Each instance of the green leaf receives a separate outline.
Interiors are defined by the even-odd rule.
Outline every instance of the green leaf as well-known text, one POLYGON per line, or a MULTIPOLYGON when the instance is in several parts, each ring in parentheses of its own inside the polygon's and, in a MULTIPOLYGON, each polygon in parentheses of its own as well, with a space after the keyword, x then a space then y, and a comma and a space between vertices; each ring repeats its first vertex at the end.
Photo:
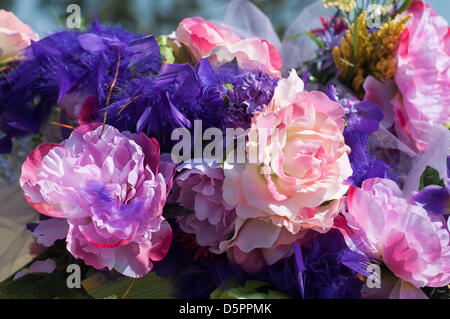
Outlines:
POLYGON ((231 89, 230 90, 234 88, 233 84, 229 82, 226 82, 224 85, 227 89, 231 89))
POLYGON ((118 298, 131 299, 173 299, 176 289, 169 280, 158 276, 152 272, 141 278, 135 280, 132 278, 126 277, 122 277, 116 280, 106 284, 88 293, 94 298, 99 299, 109 298, 112 296, 121 296, 118 298))
POLYGON ((289 299, 291 298, 287 295, 279 291, 273 290, 269 290, 267 299, 289 299))
POLYGON ((324 42, 321 40, 315 35, 309 32, 306 32, 306 35, 310 38, 316 43, 319 48, 324 48, 326 46, 324 42))
POLYGON ((170 40, 168 40, 168 45, 172 50, 175 59, 174 63, 176 64, 189 63, 194 63, 192 59, 186 46, 182 45, 170 40))
POLYGON ((222 287, 218 287, 215 291, 211 293, 210 298, 213 299, 289 299, 289 296, 281 292, 271 289, 269 283, 261 281, 248 280, 243 287, 237 282, 227 282, 227 286, 232 287, 224 291, 222 287))
POLYGON ((82 281, 81 284, 84 289, 88 294, 98 288, 116 279, 121 278, 121 275, 115 272, 108 272, 108 273, 101 271, 95 271, 91 270, 90 273, 87 274, 87 278, 82 281))
POLYGON ((301 33, 297 33, 292 35, 287 38, 287 40, 292 40, 297 38, 303 35, 305 33, 299 32, 301 33))
POLYGON ((397 9, 396 15, 399 14, 400 14, 408 10, 413 1, 414 0, 406 0, 398 10, 397 9))
POLYGON ((245 291, 250 291, 258 289, 263 287, 268 286, 268 284, 267 282, 252 280, 248 280, 245 285, 243 289, 245 291))
POLYGON ((63 299, 86 299, 90 297, 85 293, 83 289, 69 289, 66 284, 67 274, 63 271, 55 271, 51 274, 29 274, 14 281, 11 278, 0 284, 0 299, 56 299, 54 298, 63 299))
POLYGON ((234 298, 235 299, 267 299, 267 295, 266 293, 258 292, 249 292, 244 289, 240 288, 231 288, 229 291, 229 292, 234 298))
POLYGON ((439 172, 433 168, 429 166, 427 166, 420 178, 419 190, 420 190, 430 185, 437 185, 443 187, 445 187, 443 179, 440 179, 439 172))
POLYGON ((357 33, 358 27, 358 20, 356 17, 354 22, 353 39, 353 58, 355 61, 357 54, 357 43, 358 37, 357 33))
POLYGON ((356 66, 352 63, 343 58, 340 58, 340 60, 351 67, 355 67, 356 66))

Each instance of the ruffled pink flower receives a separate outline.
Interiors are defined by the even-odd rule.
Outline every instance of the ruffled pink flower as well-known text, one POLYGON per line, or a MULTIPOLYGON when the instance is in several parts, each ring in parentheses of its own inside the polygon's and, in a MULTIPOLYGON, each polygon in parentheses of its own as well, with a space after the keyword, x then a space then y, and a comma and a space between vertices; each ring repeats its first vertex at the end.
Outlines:
POLYGON ((39 41, 39 35, 33 32, 30 26, 20 21, 13 13, 0 9, 0 62, 5 62, 17 58, 21 50, 22 50, 31 44, 31 40, 35 41, 39 41))
POLYGON ((421 152, 425 152, 428 148, 432 137, 433 127, 450 122, 450 34, 448 25, 445 19, 437 15, 433 8, 427 3, 416 0, 411 5, 405 14, 412 14, 413 18, 407 23, 406 28, 400 39, 397 55, 397 69, 394 80, 397 88, 393 88, 391 83, 376 84, 373 79, 367 79, 372 83, 366 83, 366 99, 379 104, 385 112, 387 119, 394 119, 396 131, 402 141, 421 152))
POLYGON ((401 38, 397 55, 398 64, 395 80, 400 92, 393 102, 396 115, 395 119, 396 129, 400 136, 414 144, 418 150, 423 151, 427 150, 431 129, 435 125, 441 125, 450 121, 449 107, 450 103, 450 34, 448 25, 445 19, 437 15, 430 5, 421 1, 414 1, 407 12, 413 15, 413 19, 407 23, 407 28, 401 38))
POLYGON ((42 244, 49 245, 55 240, 66 235, 67 247, 74 257, 83 259, 85 263, 98 269, 109 268, 131 277, 141 277, 151 270, 153 261, 159 261, 165 256, 171 243, 172 233, 170 226, 162 216, 162 209, 171 186, 175 168, 175 164, 160 161, 159 145, 155 139, 150 139, 143 134, 121 133, 111 126, 106 126, 101 136, 102 128, 100 124, 82 125, 74 131, 69 138, 60 144, 43 144, 31 153, 23 165, 20 182, 26 198, 33 207, 42 214, 56 218, 46 222, 35 230, 34 234, 42 244))
MULTIPOLYGON (((289 252, 293 253, 290 244, 303 237, 306 231, 313 230, 324 233, 333 226, 334 218, 339 212, 341 201, 349 187, 343 183, 352 173, 348 157, 349 148, 345 144, 342 133, 344 128, 344 109, 321 92, 303 92, 303 83, 293 71, 288 79, 281 80, 275 92, 273 101, 267 106, 253 120, 247 145, 248 163, 232 165, 231 169, 225 168, 224 197, 228 204, 235 207, 240 226, 251 230, 244 232, 237 223, 234 239, 220 246, 225 249, 237 247, 244 253, 251 253, 253 249, 264 248, 289 247, 289 252)), ((270 256, 263 255, 266 262, 272 264, 287 254, 278 248, 275 254, 270 256)))
POLYGON ((203 58, 207 58, 214 64, 219 66, 236 59, 241 68, 247 70, 263 71, 275 77, 281 77, 280 70, 282 66, 281 57, 276 48, 271 44, 266 41, 255 37, 246 39, 242 39, 235 35, 230 28, 224 25, 219 28, 212 23, 205 21, 202 17, 186 18, 180 23, 176 31, 177 40, 185 45, 196 62, 203 58))
POLYGON ((402 193, 396 183, 386 179, 375 178, 364 181, 361 188, 350 188, 347 199, 348 205, 348 211, 345 215, 348 227, 344 232, 348 243, 351 248, 383 262, 397 277, 410 283, 416 287, 441 287, 450 283, 450 235, 443 218, 435 216, 429 216, 424 209, 417 205, 412 201, 402 198, 402 193))
POLYGON ((240 41, 241 39, 236 35, 232 31, 228 26, 224 25, 219 28, 213 23, 207 21, 200 17, 194 17, 190 18, 187 18, 181 21, 176 31, 177 40, 184 44, 188 49, 193 57, 197 62, 202 58, 207 57, 214 48, 219 45, 232 44, 240 41))
POLYGON ((194 211, 196 213, 186 216, 180 217, 178 220, 181 230, 187 233, 195 234, 197 242, 201 246, 209 247, 209 250, 214 253, 219 253, 219 244, 223 241, 229 239, 233 236, 236 216, 234 209, 223 200, 223 192, 222 188, 223 184, 224 176, 223 168, 213 162, 206 162, 200 163, 185 163, 178 168, 181 172, 174 181, 173 194, 170 201, 175 202, 187 209, 194 211))

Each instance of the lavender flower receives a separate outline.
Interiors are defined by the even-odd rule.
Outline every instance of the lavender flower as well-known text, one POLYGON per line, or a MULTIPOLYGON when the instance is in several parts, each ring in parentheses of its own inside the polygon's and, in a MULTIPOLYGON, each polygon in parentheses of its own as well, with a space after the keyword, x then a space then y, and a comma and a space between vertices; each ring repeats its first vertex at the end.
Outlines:
POLYGON ((252 72, 239 69, 236 63, 232 62, 214 70, 208 60, 201 60, 196 68, 188 64, 168 64, 155 79, 147 78, 142 78, 127 82, 111 97, 111 105, 107 108, 103 108, 101 112, 108 112, 107 122, 122 130, 128 130, 132 132, 144 132, 153 137, 157 138, 161 145, 163 151, 169 151, 172 145, 171 136, 173 129, 181 127, 192 129, 194 120, 201 120, 203 129, 214 127, 225 129, 229 127, 249 127, 252 115, 270 102, 277 82, 274 78, 261 72, 252 72))
POLYGON ((221 84, 218 88, 221 94, 221 97, 226 99, 228 106, 226 125, 230 127, 240 127, 245 129, 248 128, 252 117, 255 113, 261 111, 264 105, 268 105, 272 99, 277 82, 273 77, 262 72, 246 72, 232 77, 230 82, 226 82, 225 85, 221 84))
POLYGON ((353 186, 359 187, 363 181, 369 178, 378 177, 387 178, 392 177, 392 173, 390 167, 384 162, 376 159, 368 150, 369 139, 369 135, 379 129, 379 124, 384 116, 382 111, 376 104, 366 101, 360 101, 353 97, 339 99, 338 93, 332 84, 326 91, 326 94, 333 100, 341 104, 344 108, 346 112, 346 116, 347 124, 344 133, 345 142, 351 149, 349 157, 353 173, 349 180, 353 186))
POLYGON ((337 72, 337 70, 334 63, 334 59, 332 53, 334 47, 339 46, 341 38, 345 35, 345 33, 348 28, 347 22, 343 19, 339 18, 337 16, 327 19, 321 16, 320 19, 322 24, 322 28, 314 29, 310 31, 316 37, 324 44, 316 50, 319 57, 317 62, 321 62, 320 70, 324 70, 330 68, 337 72))

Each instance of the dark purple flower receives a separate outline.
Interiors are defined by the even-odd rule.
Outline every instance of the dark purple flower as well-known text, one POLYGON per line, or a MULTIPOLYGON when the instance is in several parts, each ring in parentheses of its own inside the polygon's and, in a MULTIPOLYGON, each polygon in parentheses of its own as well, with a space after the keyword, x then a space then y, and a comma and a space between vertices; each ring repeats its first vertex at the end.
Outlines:
POLYGON ((293 298, 320 299, 359 298, 362 282, 356 277, 357 272, 352 270, 343 264, 342 256, 348 249, 342 235, 336 228, 325 234, 314 234, 307 242, 296 249, 296 253, 290 258, 268 267, 259 275, 255 279, 268 281, 273 284, 275 288, 289 295, 293 298))
POLYGON ((352 149, 349 155, 350 162, 353 170, 353 175, 348 179, 354 187, 359 187, 363 181, 369 178, 377 177, 388 178, 392 175, 390 167, 386 163, 375 158, 369 151, 368 147, 370 134, 376 132, 379 128, 379 124, 384 117, 382 110, 376 104, 366 101, 360 101, 353 97, 340 99, 334 86, 329 86, 325 93, 333 100, 341 104, 344 108, 346 112, 346 116, 347 124, 344 131, 344 136, 346 144, 352 149))
MULTIPOLYGON (((116 66, 120 65, 117 77, 118 84, 136 77, 151 76, 159 72, 161 65, 159 47, 154 37, 148 37, 131 33, 119 27, 103 29, 97 21, 86 32, 72 31, 64 31, 53 34, 37 42, 33 42, 25 51, 26 59, 14 70, 8 73, 8 82, 4 78, 0 83, 0 94, 1 130, 10 137, 18 137, 33 133, 38 133, 42 124, 46 122, 54 106, 72 94, 76 95, 82 99, 91 96, 95 96, 99 106, 105 105, 109 92, 109 88, 116 77, 116 66)), ((65 105, 64 111, 72 114, 76 112, 65 105)))
POLYGON ((155 79, 143 78, 132 80, 119 87, 119 91, 112 96, 110 106, 101 110, 103 114, 107 109, 108 115, 107 122, 122 130, 128 130, 132 132, 144 132, 149 136, 157 138, 163 151, 169 151, 174 142, 170 139, 173 129, 182 127, 192 129, 195 120, 202 120, 203 130, 212 127, 221 127, 225 112, 224 104, 218 92, 201 85, 211 79, 200 64, 199 73, 190 64, 168 64, 155 79))
POLYGON ((447 177, 445 181, 445 187, 441 187, 437 185, 430 185, 424 188, 413 196, 414 200, 424 208, 429 214, 434 215, 443 215, 450 214, 450 156, 448 156, 446 161, 447 167, 447 177))
POLYGON ((250 72, 239 69, 234 61, 214 70, 208 60, 201 60, 196 68, 188 64, 167 64, 155 79, 147 78, 142 78, 124 83, 112 96, 110 106, 101 110, 104 114, 106 109, 108 113, 107 122, 122 130, 128 130, 132 132, 144 132, 157 139, 160 143, 163 151, 169 151, 175 142, 171 140, 172 130, 182 127, 194 130, 194 121, 201 120, 203 130, 213 127, 221 129, 241 127, 245 129, 250 126, 251 117, 271 100, 277 81, 270 76, 260 72, 250 72))
POLYGON ((356 273, 342 263, 341 258, 342 253, 348 249, 341 233, 334 229, 323 235, 316 235, 304 245, 302 247, 305 267, 304 276, 305 299, 322 299, 355 298, 359 298, 362 282, 356 277, 356 273))
POLYGON ((450 214, 450 194, 449 189, 445 188, 435 185, 431 185, 426 187, 416 194, 414 196, 414 200, 418 203, 430 214, 435 215, 439 215, 450 214))
MULTIPOLYGON (((250 126, 251 119, 255 113, 261 111, 264 106, 269 104, 272 99, 277 82, 273 77, 262 72, 242 72, 228 79, 225 84, 220 83, 218 87, 222 98, 226 99, 228 109, 226 122, 227 127, 240 127, 245 129, 250 126)), ((222 67, 218 72, 230 67, 233 63, 222 67)))

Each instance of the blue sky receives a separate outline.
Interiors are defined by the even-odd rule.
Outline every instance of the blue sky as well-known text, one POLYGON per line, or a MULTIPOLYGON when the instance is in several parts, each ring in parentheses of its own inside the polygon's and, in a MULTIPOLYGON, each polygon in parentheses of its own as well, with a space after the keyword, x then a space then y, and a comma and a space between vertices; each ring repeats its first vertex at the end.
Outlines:
POLYGON ((431 4, 438 14, 444 17, 448 21, 450 21, 450 1, 446 0, 430 0, 429 3, 431 3, 431 4))

